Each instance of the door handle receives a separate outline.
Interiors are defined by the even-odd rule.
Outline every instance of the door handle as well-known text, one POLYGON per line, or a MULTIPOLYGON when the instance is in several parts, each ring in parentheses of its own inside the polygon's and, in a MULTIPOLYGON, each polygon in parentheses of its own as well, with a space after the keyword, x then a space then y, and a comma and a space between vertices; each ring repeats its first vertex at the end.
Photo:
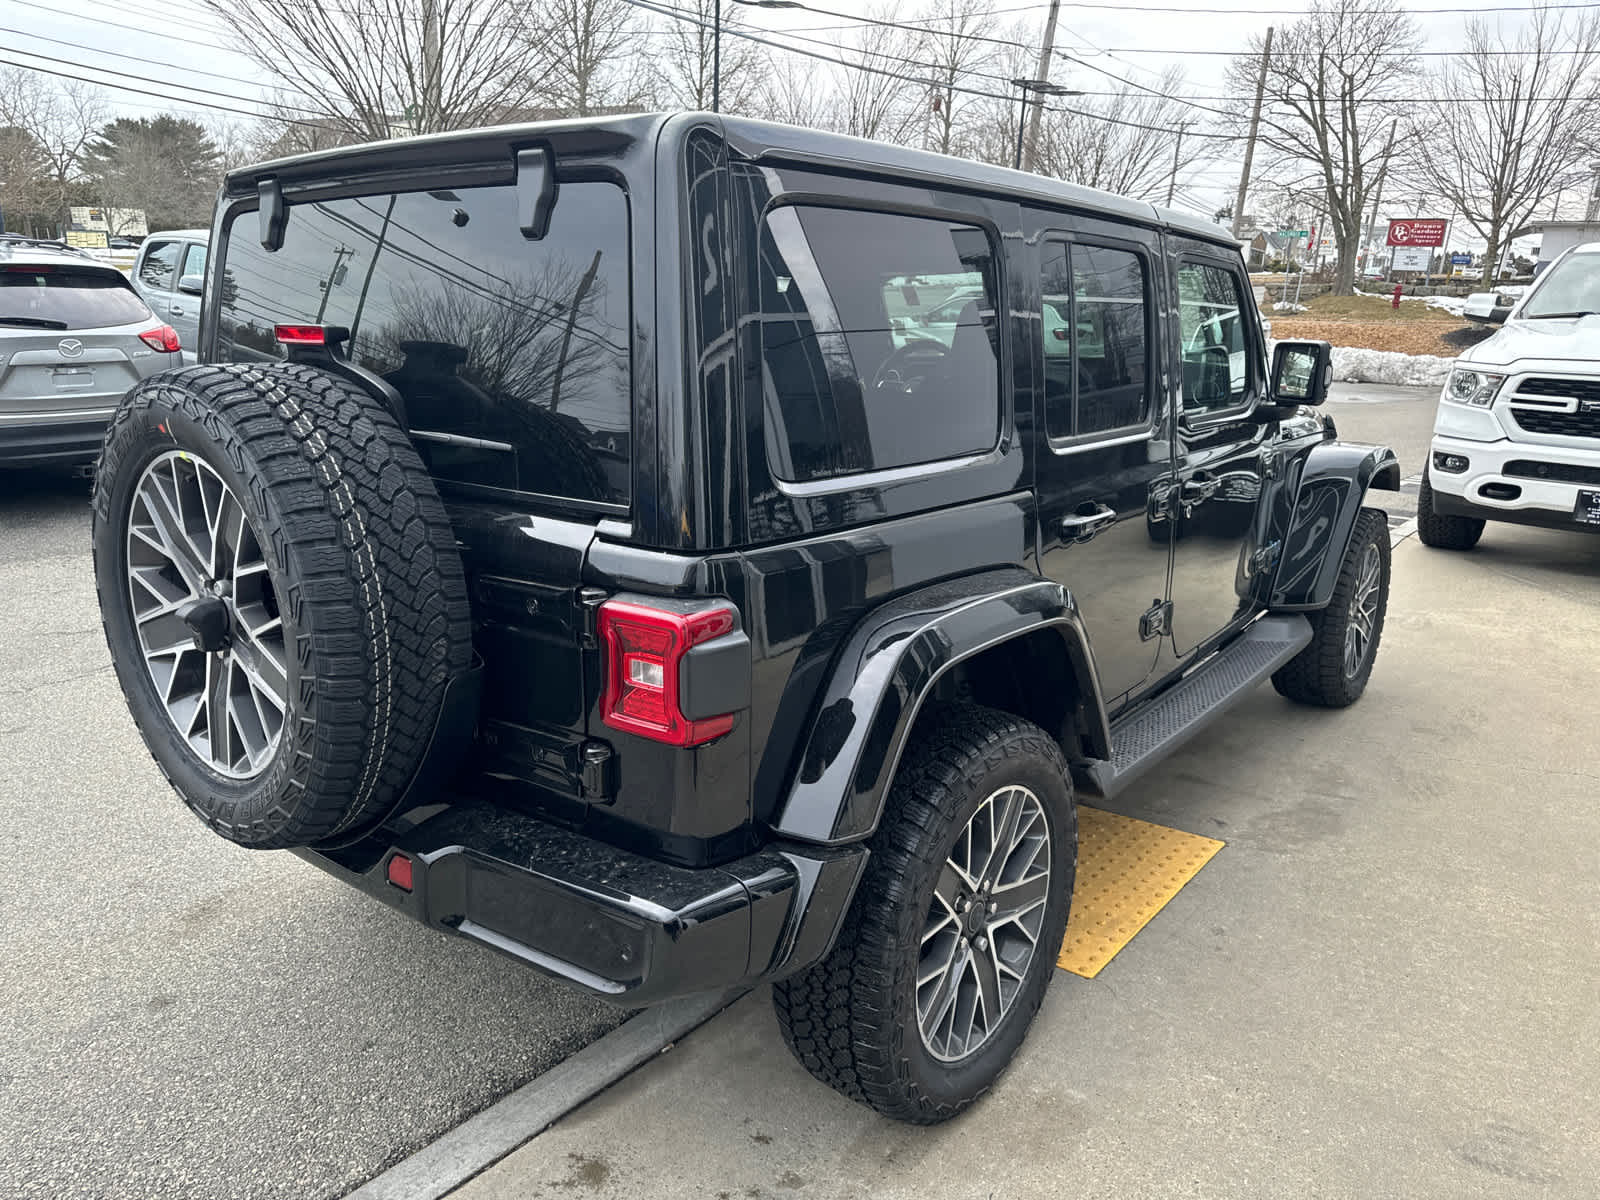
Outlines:
POLYGON ((1193 477, 1184 481, 1181 487, 1179 496, 1180 502, 1186 510, 1198 505, 1214 496, 1220 486, 1217 479, 1193 477))
POLYGON ((1092 511, 1069 514, 1061 519, 1060 526, 1063 540, 1079 543, 1086 542, 1115 523, 1117 519, 1117 513, 1112 508, 1097 502, 1093 504, 1092 511))
POLYGON ((183 310, 181 306, 174 304, 169 307, 169 311, 170 315, 179 316, 183 316, 183 310))

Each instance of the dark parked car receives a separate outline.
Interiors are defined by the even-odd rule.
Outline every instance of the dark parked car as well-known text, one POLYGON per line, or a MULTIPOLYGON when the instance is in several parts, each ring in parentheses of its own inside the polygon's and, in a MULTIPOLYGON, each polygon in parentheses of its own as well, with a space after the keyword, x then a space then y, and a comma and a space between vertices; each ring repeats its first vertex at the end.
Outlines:
POLYGON ((120 272, 60 243, 10 237, 0 239, 0 467, 40 463, 71 465, 91 462, 98 452, 109 419, 122 395, 138 380, 180 364, 177 334, 138 297, 120 272))
POLYGON ((1399 487, 1399 466, 1388 449, 1342 443, 1300 406, 1321 400, 1329 373, 1326 343, 1279 343, 1271 369, 1241 257, 1224 229, 1149 205, 989 166, 783 126, 685 113, 503 128, 331 151, 232 172, 215 218, 199 364, 131 390, 109 434, 94 501, 98 586, 115 667, 144 737, 180 796, 216 832, 248 847, 288 847, 386 904, 625 1006, 770 979, 784 1038, 814 1076, 896 1118, 949 1118, 986 1091, 1020 1045, 1050 980, 1068 916, 1077 853, 1075 795, 1112 796, 1262 681, 1309 705, 1346 706, 1364 691, 1384 625, 1389 535, 1367 489, 1399 487), (919 321, 954 295, 967 298, 929 337, 919 321))

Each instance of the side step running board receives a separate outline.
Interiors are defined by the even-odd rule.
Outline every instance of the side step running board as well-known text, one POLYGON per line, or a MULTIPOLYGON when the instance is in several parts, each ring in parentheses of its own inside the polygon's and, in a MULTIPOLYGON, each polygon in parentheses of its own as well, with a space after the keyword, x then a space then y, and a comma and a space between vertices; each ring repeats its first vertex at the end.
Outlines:
POLYGON ((1097 760, 1074 766, 1075 782, 1080 791, 1109 798, 1198 732, 1299 653, 1313 638, 1308 618, 1298 613, 1263 617, 1194 672, 1178 682, 1112 729, 1113 757, 1111 761, 1097 760))

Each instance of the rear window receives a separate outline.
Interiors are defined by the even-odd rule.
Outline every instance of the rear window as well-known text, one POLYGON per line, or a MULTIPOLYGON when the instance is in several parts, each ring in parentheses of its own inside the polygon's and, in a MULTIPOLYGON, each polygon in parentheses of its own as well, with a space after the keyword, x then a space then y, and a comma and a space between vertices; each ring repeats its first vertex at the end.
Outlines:
POLYGON ((935 219, 857 210, 788 206, 769 211, 761 232, 759 280, 766 452, 773 477, 797 483, 956 458, 991 450, 999 437, 999 398, 992 249, 982 228, 935 219))
POLYGON ((283 357, 272 333, 276 323, 316 323, 348 328, 350 357, 384 377, 404 396, 413 437, 434 476, 447 481, 602 503, 627 504, 631 454, 630 280, 627 200, 620 188, 603 182, 563 182, 546 238, 532 242, 521 237, 515 188, 493 187, 375 195, 291 206, 282 249, 269 254, 259 245, 255 212, 239 215, 239 236, 225 240, 218 292, 218 358, 245 361, 283 357))
POLYGON ((104 269, 8 264, 0 267, 0 320, 13 319, 15 325, 37 325, 43 328, 74 330, 118 326, 152 320, 150 310, 117 271, 104 269))

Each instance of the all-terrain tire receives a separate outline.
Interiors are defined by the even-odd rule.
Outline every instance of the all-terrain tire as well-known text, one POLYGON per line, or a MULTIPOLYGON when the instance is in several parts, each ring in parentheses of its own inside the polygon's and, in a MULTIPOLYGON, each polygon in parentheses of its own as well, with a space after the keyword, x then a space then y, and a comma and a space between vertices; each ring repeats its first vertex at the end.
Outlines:
POLYGON ((1390 576, 1390 543, 1385 513, 1364 507, 1359 514, 1335 584, 1331 603, 1321 611, 1309 615, 1314 634, 1310 644, 1272 676, 1273 686, 1281 695, 1300 703, 1333 708, 1349 706, 1362 695, 1369 679, 1380 642, 1386 613, 1390 576), (1363 623, 1367 631, 1353 665, 1350 659, 1347 642, 1353 622, 1363 623), (1369 580, 1365 572, 1375 567, 1375 576, 1369 580))
POLYGON ((773 999, 783 1039, 797 1058, 816 1079, 892 1118, 925 1125, 949 1119, 980 1099, 1008 1064, 1024 1038, 1053 975, 1066 926, 1076 864, 1076 813, 1066 764, 1056 744, 1039 727, 1010 714, 966 704, 950 704, 925 710, 902 757, 856 898, 831 954, 814 966, 774 985, 773 999), (918 1025, 917 966, 937 882, 970 819, 998 789, 1020 783, 1040 799, 1048 828, 1050 876, 1037 945, 1012 1002, 990 1035, 967 1056, 942 1062, 929 1051, 918 1025))
MULTIPOLYGON (((471 664, 471 624, 462 564, 444 506, 405 432, 382 404, 322 371, 293 364, 196 366, 154 375, 126 393, 107 431, 92 503, 95 575, 104 629, 114 668, 142 737, 179 797, 214 831, 246 847, 279 848, 316 843, 387 815, 419 767, 433 734, 447 684, 471 664), (180 671, 194 681, 196 659, 205 672, 201 695, 212 696, 210 667, 233 651, 186 647, 155 659, 146 622, 164 620, 162 598, 214 593, 229 603, 224 644, 244 654, 240 582, 192 584, 208 556, 192 553, 195 540, 208 545, 211 564, 247 543, 258 557, 256 617, 270 616, 283 662, 252 639, 252 664, 272 666, 273 694, 286 701, 274 742, 261 741, 261 760, 239 770, 220 750, 233 726, 193 716, 183 732, 171 699, 180 671), (228 547, 206 525, 230 499, 237 528, 228 547), (183 555, 151 556, 146 544, 176 545, 184 527, 195 531, 183 555), (131 582, 133 560, 158 594, 131 582), (143 532, 173 536, 139 540, 131 529, 137 511, 143 532)), ((256 701, 256 733, 268 727, 259 695, 240 692, 236 702, 256 701)))
POLYGON ((1476 545, 1484 531, 1486 523, 1485 519, 1442 514, 1435 511, 1433 490, 1426 468, 1419 489, 1417 523, 1419 540, 1427 546, 1454 550, 1469 550, 1476 545))

